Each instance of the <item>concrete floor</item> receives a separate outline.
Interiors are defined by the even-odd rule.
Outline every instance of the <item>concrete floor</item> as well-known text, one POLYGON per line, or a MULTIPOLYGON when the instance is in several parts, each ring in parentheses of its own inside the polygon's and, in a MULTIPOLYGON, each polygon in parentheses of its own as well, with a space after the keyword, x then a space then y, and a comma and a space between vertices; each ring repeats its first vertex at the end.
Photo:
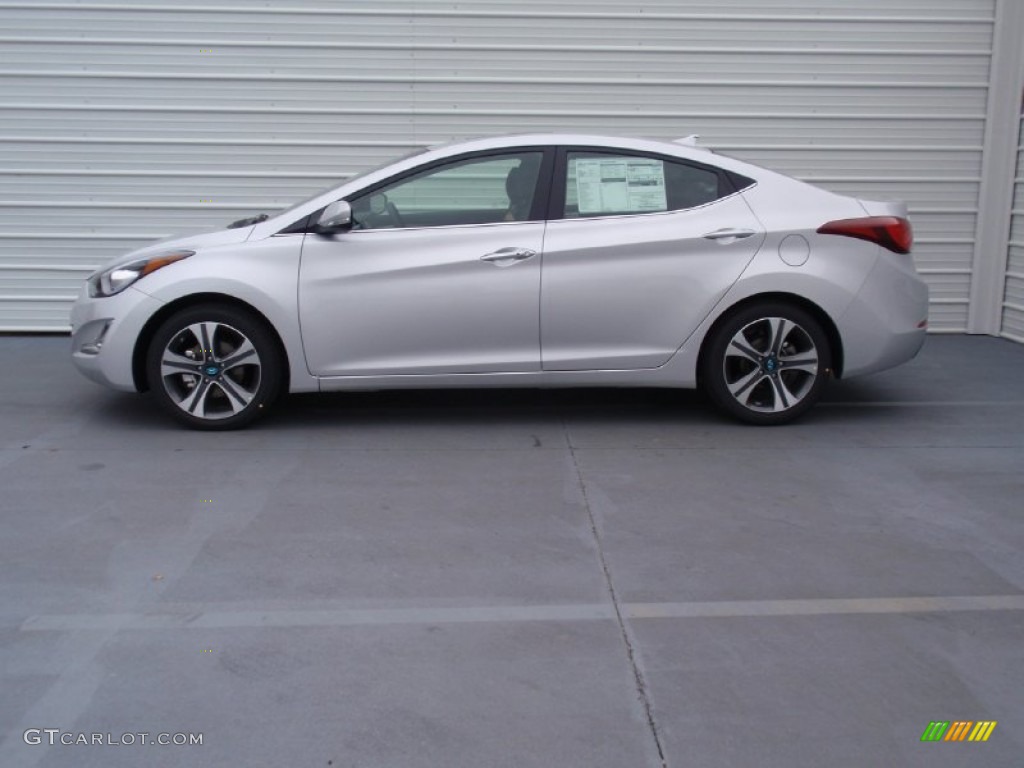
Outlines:
POLYGON ((694 393, 655 391, 394 393, 292 398, 256 429, 205 435, 173 427, 144 397, 107 392, 82 379, 68 362, 66 337, 1 337, 0 384, 0 767, 235 766, 498 767, 791 766, 1021 766, 1024 737, 1024 347, 991 338, 933 337, 915 362, 886 374, 832 385, 827 401, 794 427, 758 430, 722 420, 694 393), (29 727, 67 734, 202 733, 202 746, 72 746, 24 743, 29 727), (999 721, 988 743, 920 743, 932 720, 999 721))

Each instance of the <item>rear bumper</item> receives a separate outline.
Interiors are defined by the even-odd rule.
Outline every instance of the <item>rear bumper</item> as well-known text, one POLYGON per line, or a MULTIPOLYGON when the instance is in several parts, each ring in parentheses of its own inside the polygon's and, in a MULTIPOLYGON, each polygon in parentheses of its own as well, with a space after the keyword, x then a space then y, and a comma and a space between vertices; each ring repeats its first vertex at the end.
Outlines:
POLYGON ((925 341, 928 306, 928 288, 915 271, 909 256, 899 255, 884 250, 856 296, 838 322, 844 349, 843 378, 881 371, 901 364, 915 357, 925 341))

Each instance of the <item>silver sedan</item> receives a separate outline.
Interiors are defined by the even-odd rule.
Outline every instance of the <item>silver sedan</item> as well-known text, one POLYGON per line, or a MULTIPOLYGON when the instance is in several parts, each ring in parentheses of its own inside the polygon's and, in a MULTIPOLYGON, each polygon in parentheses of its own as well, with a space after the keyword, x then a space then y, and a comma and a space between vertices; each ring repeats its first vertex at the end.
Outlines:
POLYGON ((877 372, 913 358, 925 338, 928 293, 911 260, 912 233, 904 204, 842 197, 776 173, 702 149, 690 138, 671 143, 579 135, 533 135, 484 139, 426 150, 363 174, 280 213, 238 221, 224 230, 158 243, 117 259, 89 277, 72 311, 72 357, 85 376, 123 391, 150 391, 168 413, 190 427, 233 429, 251 423, 284 392, 446 387, 700 386, 721 409, 750 424, 771 425, 793 420, 816 402, 827 379, 877 372))

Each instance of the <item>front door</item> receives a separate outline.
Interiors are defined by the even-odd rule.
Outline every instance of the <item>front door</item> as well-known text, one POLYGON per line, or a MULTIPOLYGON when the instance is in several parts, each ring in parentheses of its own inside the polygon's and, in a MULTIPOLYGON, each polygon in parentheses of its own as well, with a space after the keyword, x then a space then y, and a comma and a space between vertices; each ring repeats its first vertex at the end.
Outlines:
POLYGON ((540 269, 545 224, 535 216, 533 203, 543 152, 530 151, 457 159, 352 197, 354 229, 331 237, 306 234, 300 266, 299 301, 302 335, 309 370, 316 376, 471 373, 540 370, 539 328, 540 269))

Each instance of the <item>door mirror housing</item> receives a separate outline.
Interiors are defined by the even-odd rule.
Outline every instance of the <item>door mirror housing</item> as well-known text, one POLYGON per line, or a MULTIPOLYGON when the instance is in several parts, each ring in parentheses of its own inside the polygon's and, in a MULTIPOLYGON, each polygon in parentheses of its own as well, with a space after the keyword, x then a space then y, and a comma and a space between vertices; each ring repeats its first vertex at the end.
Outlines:
POLYGON ((338 234, 352 229, 352 212, 350 202, 343 200, 339 200, 327 206, 323 211, 316 224, 315 229, 317 233, 325 235, 338 234))

